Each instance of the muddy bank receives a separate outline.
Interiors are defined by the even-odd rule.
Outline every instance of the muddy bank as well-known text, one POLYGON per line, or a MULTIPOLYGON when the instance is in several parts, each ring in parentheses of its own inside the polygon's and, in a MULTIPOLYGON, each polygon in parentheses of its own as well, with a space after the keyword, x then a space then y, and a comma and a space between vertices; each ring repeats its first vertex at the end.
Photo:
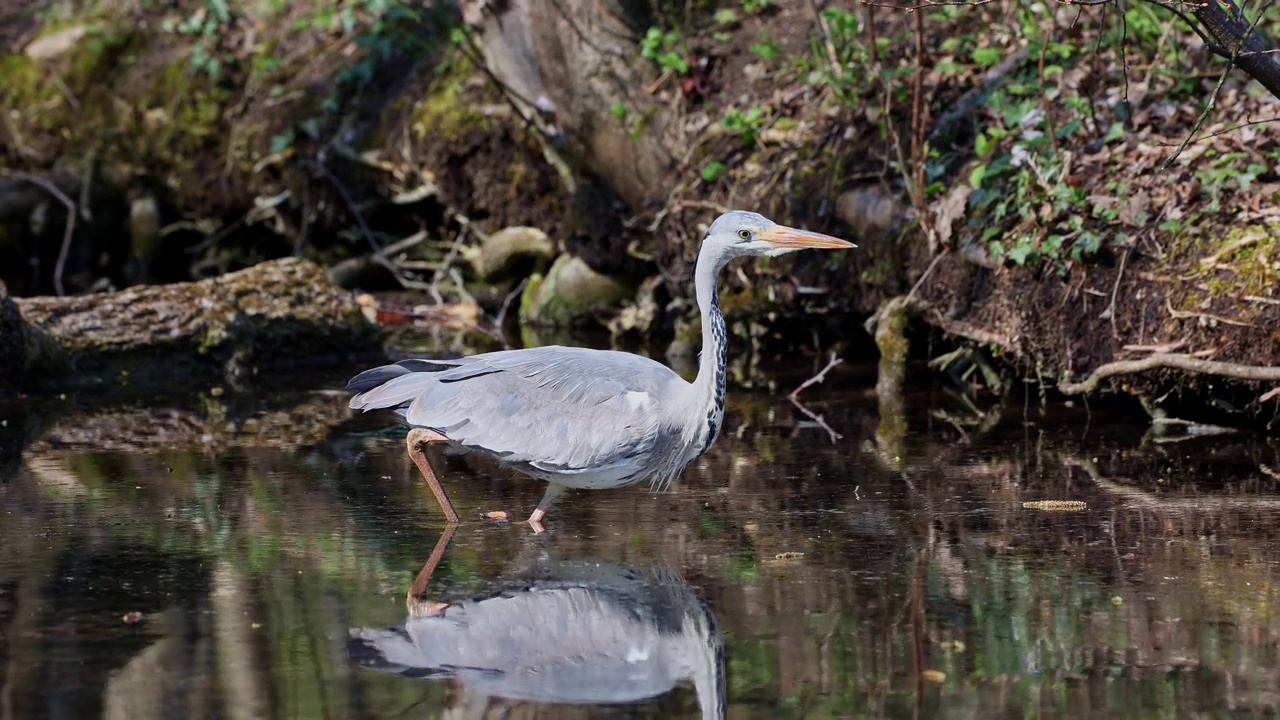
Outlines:
MULTIPOLYGON (((723 208, 743 207, 860 242, 856 253, 755 263, 727 273, 724 304, 737 347, 815 355, 871 347, 863 322, 891 298, 904 298, 913 353, 970 387, 1001 393, 1030 381, 1050 395, 1122 391, 1139 399, 1150 413, 1275 427, 1280 408, 1280 256, 1274 228, 1279 144, 1247 120, 1271 115, 1271 100, 1246 74, 1228 73, 1177 18, 1152 7, 1118 18, 1105 7, 1028 9, 1013 1, 912 13, 838 3, 720 3, 677 12, 660 3, 517 2, 360 8, 342 18, 304 3, 234 15, 147 9, 150 33, 99 7, 92 27, 75 18, 31 15, 4 57, 19 79, 5 97, 21 109, 10 124, 5 163, 48 180, 72 200, 117 195, 94 218, 128 217, 129 231, 95 234, 79 222, 61 278, 74 289, 220 271, 263 256, 298 254, 341 267, 344 286, 410 292, 432 307, 464 307, 511 324, 606 325, 617 336, 695 338, 689 273, 704 226, 723 208), (549 240, 493 273, 484 265, 485 246, 511 226, 533 226, 549 240), (572 266, 603 277, 598 301, 561 303, 558 269, 572 266), (94 141, 108 125, 146 138, 173 132, 170 157, 151 161, 149 140, 94 141), (86 115, 83 138, 49 132, 47 122, 86 115), (118 79, 115 104, 90 91, 87 77, 118 79), (551 319, 530 305, 539 299, 566 312, 551 319), (125 250, 99 248, 90 237, 124 240, 125 250), (1213 114, 1200 118, 1207 97, 1217 98, 1213 114)), ((26 181, 5 191, 18 202, 0 246, 41 260, 16 294, 49 290, 69 207, 26 181)), ((1217 22, 1209 35, 1245 29, 1217 22)))

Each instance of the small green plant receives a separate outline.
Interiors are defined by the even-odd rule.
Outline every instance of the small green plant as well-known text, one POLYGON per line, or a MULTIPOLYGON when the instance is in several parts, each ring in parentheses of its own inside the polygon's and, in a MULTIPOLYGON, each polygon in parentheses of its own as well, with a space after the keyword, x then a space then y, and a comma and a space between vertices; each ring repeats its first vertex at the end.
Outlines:
POLYGON ((777 60, 781 54, 781 47, 779 43, 766 33, 762 33, 760 39, 755 43, 750 46, 749 50, 766 62, 771 63, 777 60))
POLYGON ((756 14, 762 12, 767 9, 772 5, 772 0, 741 0, 741 5, 744 11, 748 14, 756 14))
POLYGON ((191 67, 198 72, 204 72, 213 80, 219 79, 227 58, 218 52, 222 34, 233 22, 234 18, 226 0, 205 0, 193 13, 178 23, 169 19, 161 26, 164 31, 193 36, 197 39, 190 58, 191 67))
MULTIPOLYGON (((828 87, 835 98, 845 105, 859 106, 863 103, 862 92, 868 79, 866 68, 870 60, 866 39, 863 35, 861 22, 855 14, 842 8, 830 7, 821 12, 829 34, 830 46, 815 36, 811 39, 809 52, 798 58, 796 70, 808 83, 828 87), (835 57, 831 57, 832 49, 835 57)), ((880 37, 877 42, 883 44, 888 39, 880 37)), ((896 83, 904 88, 906 83, 896 83)))
POLYGON ((764 128, 772 111, 768 106, 755 105, 745 111, 741 111, 736 108, 729 109, 721 120, 721 124, 727 129, 740 135, 745 143, 750 146, 755 146, 759 131, 764 128))
POLYGON ((663 72, 671 72, 682 75, 688 72, 689 65, 685 55, 681 50, 684 44, 683 38, 675 31, 664 31, 656 27, 651 27, 641 41, 641 53, 643 57, 656 63, 663 72))
POLYGON ((737 12, 731 8, 722 8, 715 11, 713 15, 713 21, 716 25, 725 26, 730 26, 736 24, 739 18, 737 12))
POLYGON ((706 182, 713 182, 721 178, 727 173, 728 169, 724 163, 718 160, 712 160, 703 166, 700 173, 702 179, 706 182))

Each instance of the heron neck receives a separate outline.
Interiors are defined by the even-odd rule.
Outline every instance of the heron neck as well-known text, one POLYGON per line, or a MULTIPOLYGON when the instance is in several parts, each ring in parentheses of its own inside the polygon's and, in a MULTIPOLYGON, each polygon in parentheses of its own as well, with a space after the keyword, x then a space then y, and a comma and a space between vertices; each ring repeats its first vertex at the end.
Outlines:
POLYGON ((718 275, 727 260, 722 256, 716 257, 714 253, 703 252, 699 255, 695 271, 695 292, 702 319, 702 346, 698 373, 694 382, 698 398, 708 405, 707 419, 715 424, 714 429, 718 430, 719 422, 723 415, 725 396, 727 349, 726 325, 719 305, 718 294, 718 275))

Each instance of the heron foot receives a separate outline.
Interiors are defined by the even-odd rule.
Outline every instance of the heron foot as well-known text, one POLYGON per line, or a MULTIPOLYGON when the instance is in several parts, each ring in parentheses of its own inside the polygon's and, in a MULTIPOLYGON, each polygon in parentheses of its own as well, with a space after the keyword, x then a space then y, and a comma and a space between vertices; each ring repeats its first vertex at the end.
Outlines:
POLYGON ((531 515, 528 522, 535 534, 540 534, 544 532, 545 528, 541 521, 545 514, 544 510, 536 509, 531 515))
POLYGON ((448 441, 445 436, 432 430, 424 428, 414 428, 409 431, 406 440, 408 453, 427 483, 438 503, 444 511, 448 524, 455 524, 459 523, 459 517, 445 493, 425 454, 426 447, 432 443, 448 441))
POLYGON ((545 529, 542 524, 542 520, 557 498, 567 487, 554 483, 550 483, 539 504, 529 518, 528 523, 533 529, 536 535, 542 533, 545 529))

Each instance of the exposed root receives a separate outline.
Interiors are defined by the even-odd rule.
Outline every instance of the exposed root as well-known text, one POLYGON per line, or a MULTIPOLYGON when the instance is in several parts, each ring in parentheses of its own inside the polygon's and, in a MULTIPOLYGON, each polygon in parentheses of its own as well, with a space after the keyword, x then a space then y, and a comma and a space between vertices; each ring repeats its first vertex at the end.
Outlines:
POLYGON ((1058 390, 1066 395, 1077 395, 1095 391, 1101 381, 1114 376, 1135 374, 1158 368, 1168 368, 1247 381, 1266 382, 1280 382, 1280 367, 1246 365, 1237 363, 1208 360, 1181 354, 1155 353, 1141 359, 1116 361, 1099 366, 1084 380, 1079 382, 1061 381, 1058 390))

